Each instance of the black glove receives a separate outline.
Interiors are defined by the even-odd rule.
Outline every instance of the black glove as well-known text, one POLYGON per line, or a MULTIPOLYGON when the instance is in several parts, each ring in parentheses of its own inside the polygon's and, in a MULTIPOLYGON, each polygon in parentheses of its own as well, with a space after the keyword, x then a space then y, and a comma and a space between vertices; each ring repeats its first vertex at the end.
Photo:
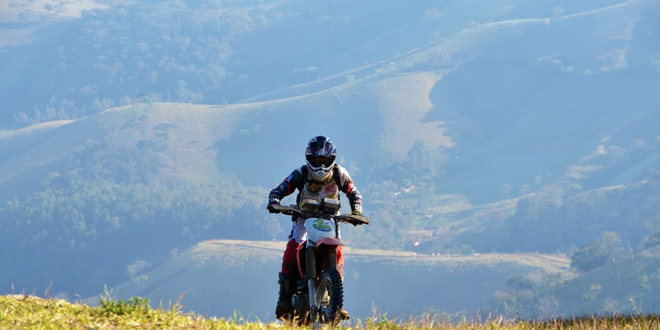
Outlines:
POLYGON ((267 208, 270 213, 274 213, 278 212, 274 209, 273 205, 280 205, 280 199, 274 197, 270 197, 269 200, 269 204, 268 202, 267 208))

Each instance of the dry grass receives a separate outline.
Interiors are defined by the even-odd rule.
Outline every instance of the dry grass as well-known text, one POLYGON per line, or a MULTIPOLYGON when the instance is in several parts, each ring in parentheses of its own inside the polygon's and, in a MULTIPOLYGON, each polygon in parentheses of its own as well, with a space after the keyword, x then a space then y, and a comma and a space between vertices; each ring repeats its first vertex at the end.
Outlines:
MULTIPOLYGON (((183 314, 176 304, 170 308, 151 309, 146 299, 132 298, 128 301, 110 299, 106 297, 102 299, 101 306, 94 307, 79 303, 72 303, 55 299, 44 299, 32 296, 18 295, 0 296, 0 329, 114 329, 238 329, 245 330, 260 329, 290 329, 294 327, 278 322, 263 323, 259 321, 247 322, 236 316, 228 319, 205 318, 193 313, 183 314)), ((443 314, 438 315, 427 315, 406 320, 390 320, 385 316, 343 323, 338 329, 375 330, 459 330, 496 329, 509 330, 554 329, 558 330, 569 329, 660 329, 660 317, 656 315, 625 315, 591 316, 541 321, 506 320, 497 317, 481 322, 474 322, 453 319, 443 314)))
POLYGON ((380 135, 381 147, 386 148, 396 159, 404 161, 407 159, 407 154, 416 140, 421 139, 428 149, 447 148, 455 144, 445 133, 446 129, 441 122, 424 122, 425 116, 434 106, 429 97, 431 91, 435 84, 441 77, 434 73, 421 73, 423 74, 404 75, 382 80, 373 86, 373 94, 378 100, 378 109, 382 116, 383 128, 380 135))
POLYGON ((644 315, 621 315, 584 316, 572 318, 530 321, 518 320, 505 320, 500 317, 495 317, 482 322, 472 322, 465 320, 453 320, 445 316, 436 317, 432 315, 427 315, 420 318, 411 318, 403 322, 384 318, 379 320, 368 319, 364 323, 360 322, 356 325, 349 327, 353 329, 425 330, 479 330, 483 329, 520 330, 540 330, 551 329, 555 330, 574 329, 578 330, 609 329, 660 329, 660 316, 652 314, 644 315))

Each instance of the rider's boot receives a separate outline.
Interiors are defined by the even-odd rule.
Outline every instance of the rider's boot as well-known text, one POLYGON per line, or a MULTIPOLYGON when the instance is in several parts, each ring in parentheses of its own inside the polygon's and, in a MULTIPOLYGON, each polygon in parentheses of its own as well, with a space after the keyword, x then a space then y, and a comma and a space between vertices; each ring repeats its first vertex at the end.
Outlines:
POLYGON ((337 315, 340 320, 347 320, 350 318, 350 314, 345 310, 343 308, 339 308, 338 312, 337 310, 337 315))
POLYGON ((279 292, 279 296, 276 308, 275 314, 277 319, 285 320, 288 319, 292 309, 291 302, 291 298, 294 292, 294 283, 292 277, 288 274, 283 273, 279 273, 279 280, 278 282, 280 286, 279 292))

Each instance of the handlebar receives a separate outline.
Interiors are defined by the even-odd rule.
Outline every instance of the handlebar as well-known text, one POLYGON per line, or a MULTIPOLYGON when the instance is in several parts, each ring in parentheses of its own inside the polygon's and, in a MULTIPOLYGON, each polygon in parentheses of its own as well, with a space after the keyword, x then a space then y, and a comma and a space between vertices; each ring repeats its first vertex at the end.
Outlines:
POLYGON ((289 206, 285 206, 278 204, 272 204, 270 207, 277 213, 281 213, 287 215, 297 215, 304 218, 313 218, 311 217, 324 218, 331 217, 337 221, 351 224, 355 226, 360 225, 365 225, 371 223, 368 217, 360 215, 347 214, 339 215, 331 215, 315 212, 304 211, 299 209, 298 207, 289 206))

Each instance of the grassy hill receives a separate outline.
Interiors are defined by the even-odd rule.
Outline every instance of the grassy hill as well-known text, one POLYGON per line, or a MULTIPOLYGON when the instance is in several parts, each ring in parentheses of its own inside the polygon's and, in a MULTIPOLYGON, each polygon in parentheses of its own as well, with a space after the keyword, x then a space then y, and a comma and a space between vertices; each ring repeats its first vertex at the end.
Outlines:
MULTIPOLYGON (((486 4, 477 1, 355 2, 345 0, 318 4, 295 0, 198 2, 163 1, 15 1, 0 8, 0 99, 5 100, 0 111, 0 261, 7 269, 0 281, 0 290, 43 291, 52 282, 62 296, 93 295, 104 283, 113 286, 135 276, 135 266, 166 267, 173 253, 211 239, 285 240, 289 222, 264 212, 266 193, 303 162, 304 142, 318 134, 327 134, 338 144, 338 162, 347 168, 365 198, 365 212, 374 220, 371 226, 346 233, 345 239, 357 248, 425 252, 434 258, 410 265, 409 273, 457 297, 460 289, 469 298, 457 303, 426 295, 421 286, 406 287, 410 305, 450 310, 473 309, 504 285, 511 274, 531 275, 544 266, 529 263, 524 255, 537 252, 568 254, 608 230, 615 231, 634 249, 658 229, 657 179, 652 172, 660 165, 658 137, 660 90, 657 0, 558 2, 493 1, 486 4), (486 259, 443 260, 438 255, 480 252, 486 259), (499 258, 497 253, 517 251, 521 254, 499 258)), ((367 274, 387 274, 394 259, 356 256, 354 280, 367 274)), ((226 268, 217 268, 229 291, 210 291, 202 300, 240 291, 240 280, 226 268)), ((376 296, 382 286, 401 288, 395 278, 382 278, 361 286, 376 296)), ((264 284, 275 273, 276 255, 256 270, 264 284)), ((197 278, 191 277, 170 291, 175 297, 197 278)), ((355 310, 368 315, 372 301, 364 301, 355 310)), ((376 307, 394 310, 384 298, 376 307)), ((203 285, 214 286, 210 275, 203 285)), ((275 290, 274 278, 266 290, 275 290)))
MULTIPOLYGON (((0 326, 7 329, 35 328, 46 329, 109 329, 117 330, 126 329, 210 329, 290 329, 294 327, 277 323, 249 322, 238 316, 226 319, 206 318, 191 312, 183 315, 175 308, 154 310, 145 304, 146 300, 138 297, 127 300, 116 300, 106 296, 100 307, 91 307, 81 304, 72 304, 64 301, 53 299, 46 300, 32 296, 16 295, 14 296, 0 296, 0 305, 3 311, 0 315, 0 326)), ((452 320, 443 315, 427 314, 403 319, 389 318, 385 315, 350 322, 340 325, 339 329, 399 329, 406 330, 427 329, 448 330, 479 329, 500 329, 504 330, 543 329, 623 329, 635 328, 644 329, 654 328, 659 321, 657 315, 624 315, 584 317, 538 321, 505 320, 501 318, 490 319, 484 322, 452 320)))
MULTIPOLYGON (((580 6, 570 5, 532 8, 522 3, 496 10, 502 3, 490 4, 492 10, 479 9, 466 15, 462 6, 431 7, 431 3, 421 2, 405 10, 390 26, 383 22, 396 8, 376 6, 383 16, 374 15, 372 2, 343 8, 340 4, 326 5, 327 23, 333 26, 343 17, 377 17, 383 24, 367 28, 353 41, 337 49, 341 56, 320 59, 326 66, 316 67, 315 74, 298 81, 255 87, 264 74, 282 71, 285 77, 299 69, 285 66, 269 69, 253 65, 243 82, 233 81, 226 91, 242 86, 253 94, 233 102, 230 107, 269 108, 263 112, 241 112, 241 127, 225 130, 216 147, 228 146, 226 161, 219 157, 220 169, 233 174, 247 184, 279 181, 283 174, 264 177, 259 167, 250 166, 271 159, 286 168, 295 166, 298 154, 274 148, 272 136, 281 141, 303 141, 322 131, 334 138, 346 153, 345 162, 366 173, 394 164, 404 164, 415 141, 422 140, 427 149, 441 155, 440 172, 445 174, 436 189, 445 194, 460 194, 479 204, 494 202, 557 182, 572 181, 590 189, 637 180, 645 168, 657 166, 657 159, 647 156, 643 163, 632 162, 614 169, 612 165, 621 158, 632 158, 641 145, 647 149, 655 144, 656 133, 642 124, 657 121, 653 114, 660 101, 653 91, 660 87, 653 58, 657 52, 645 41, 654 30, 653 19, 646 19, 658 10, 652 1, 637 0, 624 2, 590 2, 580 6), (383 54, 383 47, 399 48, 394 56, 383 54), (385 37, 393 39, 379 47, 372 47, 385 37), (282 126, 298 127, 292 131, 282 130, 282 126)), ((260 54, 284 56, 260 42, 280 32, 290 33, 314 20, 321 9, 317 8, 284 24, 278 20, 268 21, 252 32, 238 37, 236 52, 244 61, 258 63, 260 54)), ((251 10, 273 15, 281 10, 308 7, 295 2, 286 1, 259 6, 252 3, 234 4, 221 14, 236 14, 251 10)), ((130 101, 160 100, 142 92, 140 97, 131 96, 130 101)), ((120 103, 116 100, 95 107, 95 113, 120 103)), ((277 47, 302 57, 297 43, 293 48, 277 47)), ((201 9, 192 6, 179 11, 197 15, 201 9)), ((102 24, 101 15, 79 24, 102 24)), ((132 135, 144 140, 142 145, 154 143, 154 139, 132 135)), ((312 49, 317 56, 322 46, 314 42, 312 49)), ((325 33, 339 39, 342 30, 325 33)), ((163 5, 163 16, 175 9, 163 5)), ((212 173, 216 170, 206 167, 197 170, 212 173)), ((185 168, 184 175, 196 175, 185 168)))
POLYGON ((657 246, 643 251, 623 260, 614 260, 605 265, 567 281, 551 292, 561 301, 565 302, 563 309, 578 314, 587 314, 600 311, 607 312, 623 311, 652 313, 658 311, 658 293, 660 289, 660 275, 658 271, 660 263, 660 250, 657 246))

